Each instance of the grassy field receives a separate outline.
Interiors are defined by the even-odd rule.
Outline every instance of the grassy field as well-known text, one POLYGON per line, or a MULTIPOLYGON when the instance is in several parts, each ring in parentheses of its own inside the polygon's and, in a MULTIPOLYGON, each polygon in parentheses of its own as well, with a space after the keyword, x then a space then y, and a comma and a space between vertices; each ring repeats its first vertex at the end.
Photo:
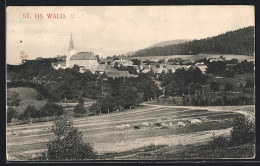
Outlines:
MULTIPOLYGON (((131 110, 111 113, 74 119, 74 124, 79 130, 83 132, 83 140, 94 146, 94 150, 97 151, 101 159, 138 159, 134 156, 141 151, 145 151, 149 152, 162 150, 167 152, 169 148, 176 149, 183 148, 190 144, 195 145, 201 144, 210 141, 213 135, 229 135, 230 131, 233 126, 233 119, 239 115, 243 111, 254 114, 254 106, 236 107, 200 107, 166 106, 154 105, 148 104, 143 107, 138 107, 131 110), (127 124, 131 127, 121 129, 117 127, 127 124), (195 119, 202 121, 197 124, 190 124, 195 119), (183 122, 187 126, 179 126, 178 121, 183 122)), ((50 130, 53 122, 44 122, 30 125, 8 126, 6 131, 7 135, 7 151, 11 160, 25 160, 32 157, 32 155, 41 153, 46 150, 45 145, 53 136, 50 130), (13 130, 15 135, 10 132, 13 130)), ((149 159, 153 158, 153 153, 148 153, 151 155, 149 159)))
POLYGON ((234 159, 238 158, 242 159, 249 158, 254 158, 254 144, 248 144, 231 147, 219 148, 213 149, 209 148, 208 144, 189 144, 187 145, 178 145, 174 147, 165 145, 150 145, 142 148, 126 151, 122 153, 108 153, 100 156, 100 159, 111 159, 122 160, 126 159, 131 160, 192 160, 213 159, 234 159))
POLYGON ((28 105, 33 105, 38 109, 44 105, 46 102, 47 104, 47 100, 42 100, 40 101, 36 100, 37 91, 34 89, 32 88, 21 87, 17 88, 8 88, 7 91, 7 95, 13 93, 11 92, 15 92, 19 93, 20 99, 21 99, 20 104, 19 106, 13 107, 16 110, 20 113, 21 113, 25 110, 28 105))

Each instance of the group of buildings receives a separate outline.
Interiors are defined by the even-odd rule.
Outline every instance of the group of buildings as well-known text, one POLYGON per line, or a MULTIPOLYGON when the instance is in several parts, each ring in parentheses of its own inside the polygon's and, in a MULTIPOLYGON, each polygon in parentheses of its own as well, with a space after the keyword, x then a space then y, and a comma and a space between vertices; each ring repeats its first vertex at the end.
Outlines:
MULTIPOLYGON (((77 51, 74 47, 73 40, 71 35, 69 46, 66 57, 65 57, 61 60, 58 62, 52 64, 53 68, 57 70, 60 68, 64 69, 67 68, 71 68, 75 65, 79 65, 79 71, 83 73, 87 70, 91 71, 93 73, 100 74, 104 74, 108 77, 116 78, 119 77, 137 77, 137 75, 135 74, 131 74, 127 71, 121 71, 114 68, 115 64, 126 67, 131 67, 135 69, 137 73, 147 73, 151 71, 155 74, 162 74, 160 73, 165 72, 167 73, 170 69, 173 73, 174 71, 180 68, 184 68, 187 69, 193 65, 174 65, 169 62, 165 61, 164 63, 157 63, 148 65, 144 63, 142 63, 138 66, 139 65, 133 65, 133 63, 131 60, 127 60, 122 58, 115 60, 109 63, 103 62, 102 64, 98 62, 97 56, 92 52, 81 52, 77 51)), ((202 63, 198 63, 194 65, 196 66, 204 73, 205 73, 207 66, 202 63)))

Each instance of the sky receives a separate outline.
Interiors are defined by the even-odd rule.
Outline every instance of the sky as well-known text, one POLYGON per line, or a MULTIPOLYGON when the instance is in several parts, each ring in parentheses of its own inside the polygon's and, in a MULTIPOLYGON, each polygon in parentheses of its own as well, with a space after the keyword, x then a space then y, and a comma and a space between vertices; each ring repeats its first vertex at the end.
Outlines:
POLYGON ((179 39, 200 39, 218 35, 225 32, 249 26, 254 26, 255 22, 254 7, 242 5, 226 6, 207 6, 202 6, 97 6, 79 7, 81 6, 67 7, 58 6, 54 7, 8 7, 6 10, 6 60, 8 64, 20 64, 22 59, 34 59, 38 57, 54 57, 58 55, 65 55, 68 49, 71 33, 73 37, 74 47, 80 51, 90 51, 102 57, 117 55, 145 48, 163 41, 179 39), (47 17, 51 14, 56 14, 60 19, 47 17))

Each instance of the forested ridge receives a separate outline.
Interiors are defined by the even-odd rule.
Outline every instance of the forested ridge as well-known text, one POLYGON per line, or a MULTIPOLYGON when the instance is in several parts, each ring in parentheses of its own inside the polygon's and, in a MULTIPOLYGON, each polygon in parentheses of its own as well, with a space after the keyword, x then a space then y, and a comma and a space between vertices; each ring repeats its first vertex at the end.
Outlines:
POLYGON ((244 28, 233 31, 230 31, 220 35, 199 40, 195 40, 179 44, 169 45, 162 47, 157 47, 144 49, 136 51, 132 56, 157 56, 180 55, 185 55, 208 54, 227 54, 248 55, 253 56, 254 52, 254 26, 244 28))

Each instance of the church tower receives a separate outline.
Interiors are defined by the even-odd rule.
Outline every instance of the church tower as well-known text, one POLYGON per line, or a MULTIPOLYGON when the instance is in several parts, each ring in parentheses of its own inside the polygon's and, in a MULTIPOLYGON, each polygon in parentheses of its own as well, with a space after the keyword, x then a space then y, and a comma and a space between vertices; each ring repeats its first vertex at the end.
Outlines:
POLYGON ((74 47, 72 38, 72 34, 71 32, 71 37, 69 45, 69 48, 67 52, 66 62, 66 66, 67 68, 70 67, 70 60, 71 56, 77 53, 77 51, 74 47))

